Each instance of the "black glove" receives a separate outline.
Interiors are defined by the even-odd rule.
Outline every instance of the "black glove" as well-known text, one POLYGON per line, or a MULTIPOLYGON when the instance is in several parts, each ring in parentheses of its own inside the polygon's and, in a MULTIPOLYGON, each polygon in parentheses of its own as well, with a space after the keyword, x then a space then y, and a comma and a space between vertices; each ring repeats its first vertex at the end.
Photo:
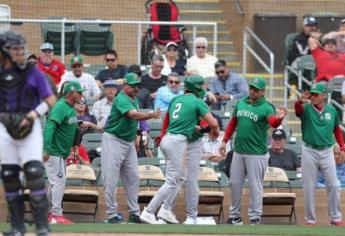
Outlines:
POLYGON ((27 135, 31 133, 32 127, 33 127, 34 119, 26 114, 18 113, 1 113, 0 116, 0 122, 6 127, 7 131, 11 136, 14 139, 24 139, 27 135))

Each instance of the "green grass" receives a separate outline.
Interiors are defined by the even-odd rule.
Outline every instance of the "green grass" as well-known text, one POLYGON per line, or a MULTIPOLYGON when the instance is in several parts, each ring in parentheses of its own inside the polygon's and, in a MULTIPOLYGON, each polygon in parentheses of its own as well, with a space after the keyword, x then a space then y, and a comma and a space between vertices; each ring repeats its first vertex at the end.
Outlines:
MULTIPOLYGON (((232 234, 241 235, 268 235, 311 236, 327 235, 338 236, 345 236, 345 228, 326 226, 309 227, 290 225, 264 225, 252 226, 248 225, 238 226, 223 225, 211 226, 202 225, 197 226, 179 225, 134 225, 122 224, 118 225, 98 224, 89 223, 89 224, 59 225, 52 225, 52 232, 68 233, 66 232, 75 233, 130 233, 153 234, 207 234, 228 235, 232 234)), ((0 224, 0 232, 9 229, 9 224, 0 224)), ((30 227, 30 231, 32 231, 32 227, 30 227)))

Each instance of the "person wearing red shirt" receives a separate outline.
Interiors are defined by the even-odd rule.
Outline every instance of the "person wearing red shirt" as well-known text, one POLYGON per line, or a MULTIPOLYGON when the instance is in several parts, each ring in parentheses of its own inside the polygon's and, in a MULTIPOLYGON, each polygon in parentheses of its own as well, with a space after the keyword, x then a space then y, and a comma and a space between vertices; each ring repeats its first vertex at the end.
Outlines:
POLYGON ((317 70, 317 74, 314 82, 324 81, 328 81, 337 76, 345 76, 345 54, 336 52, 336 40, 332 38, 325 38, 323 48, 320 43, 316 38, 310 37, 308 40, 309 46, 311 50, 312 55, 315 61, 317 70))
POLYGON ((56 86, 59 85, 62 76, 65 72, 65 67, 62 63, 57 60, 53 59, 54 55, 53 49, 55 49, 51 43, 43 43, 40 48, 41 52, 39 57, 38 64, 39 69, 47 75, 51 77, 52 80, 56 86))
POLYGON ((90 159, 88 155, 87 151, 84 145, 80 144, 80 146, 78 147, 72 147, 70 151, 70 155, 67 157, 66 161, 66 165, 75 164, 90 164, 90 159))

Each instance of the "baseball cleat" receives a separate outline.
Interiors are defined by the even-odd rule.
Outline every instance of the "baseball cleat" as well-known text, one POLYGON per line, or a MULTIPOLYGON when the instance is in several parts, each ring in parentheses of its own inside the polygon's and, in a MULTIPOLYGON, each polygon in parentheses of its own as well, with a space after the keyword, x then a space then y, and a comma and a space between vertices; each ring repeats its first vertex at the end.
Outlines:
POLYGON ((158 218, 162 219, 168 223, 175 224, 179 224, 179 221, 177 220, 175 215, 171 210, 167 210, 162 207, 161 207, 157 215, 157 219, 158 218))
POLYGON ((145 223, 152 224, 158 224, 157 219, 156 221, 156 216, 154 214, 150 213, 145 209, 147 208, 144 208, 144 209, 140 216, 140 220, 145 223))

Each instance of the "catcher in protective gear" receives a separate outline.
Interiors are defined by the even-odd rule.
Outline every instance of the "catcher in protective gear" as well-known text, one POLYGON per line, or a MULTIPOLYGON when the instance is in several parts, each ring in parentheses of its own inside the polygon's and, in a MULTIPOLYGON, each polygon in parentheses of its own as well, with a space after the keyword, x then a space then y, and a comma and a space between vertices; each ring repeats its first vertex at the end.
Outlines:
POLYGON ((7 113, 4 113, 0 114, 0 121, 5 127, 7 131, 11 136, 14 139, 22 139, 26 137, 30 134, 31 131, 33 126, 34 120, 33 118, 26 114, 18 113, 20 114, 7 113))

